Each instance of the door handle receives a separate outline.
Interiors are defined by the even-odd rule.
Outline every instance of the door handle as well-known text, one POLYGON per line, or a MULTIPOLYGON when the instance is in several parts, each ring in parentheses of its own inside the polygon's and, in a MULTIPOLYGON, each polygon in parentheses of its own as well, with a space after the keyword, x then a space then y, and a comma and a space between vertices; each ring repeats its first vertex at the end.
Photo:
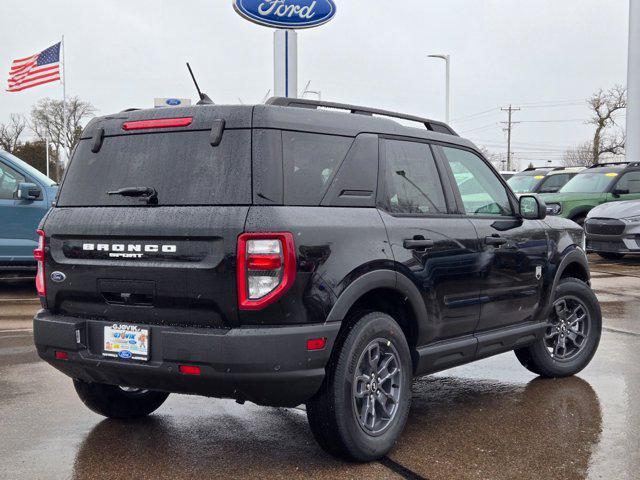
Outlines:
POLYGON ((493 236, 489 236, 485 237, 485 243, 488 245, 496 246, 500 246, 505 244, 508 243, 508 239, 501 237, 497 235, 491 235, 493 236))
POLYGON ((434 241, 429 239, 419 238, 415 238, 413 239, 405 239, 403 242, 403 247, 406 249, 416 250, 423 249, 434 248, 434 241))

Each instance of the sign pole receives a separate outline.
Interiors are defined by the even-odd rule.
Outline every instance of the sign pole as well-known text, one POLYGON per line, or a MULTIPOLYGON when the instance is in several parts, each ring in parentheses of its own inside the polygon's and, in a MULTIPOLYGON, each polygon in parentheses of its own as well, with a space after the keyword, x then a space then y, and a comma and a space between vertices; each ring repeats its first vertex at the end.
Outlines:
POLYGON ((293 98, 298 98, 298 72, 297 63, 298 58, 297 51, 297 31, 289 29, 277 29, 274 33, 274 93, 276 96, 293 98))
POLYGON ((629 0, 629 38, 628 61, 628 80, 627 84, 628 94, 627 120, 626 143, 626 156, 628 161, 635 162, 640 162, 640 1, 636 0, 629 0))

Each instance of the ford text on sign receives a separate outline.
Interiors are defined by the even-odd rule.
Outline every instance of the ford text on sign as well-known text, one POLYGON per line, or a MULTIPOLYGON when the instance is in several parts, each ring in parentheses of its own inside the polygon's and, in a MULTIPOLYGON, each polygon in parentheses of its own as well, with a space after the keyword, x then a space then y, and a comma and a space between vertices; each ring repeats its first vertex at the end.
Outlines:
POLYGON ((321 25, 332 19, 336 12, 336 6, 333 0, 234 0, 234 7, 239 14, 252 22, 271 27, 291 29, 309 28, 321 25))

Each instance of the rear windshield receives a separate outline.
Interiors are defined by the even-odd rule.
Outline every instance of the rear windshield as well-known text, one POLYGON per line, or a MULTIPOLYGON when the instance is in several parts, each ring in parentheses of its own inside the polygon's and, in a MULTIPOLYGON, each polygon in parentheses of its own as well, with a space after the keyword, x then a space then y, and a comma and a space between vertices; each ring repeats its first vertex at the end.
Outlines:
POLYGON ((515 175, 508 179, 507 183, 512 189, 516 193, 525 193, 532 192, 533 190, 541 180, 546 177, 543 175, 515 175))
POLYGON ((226 130, 218 147, 212 147, 210 143, 210 130, 202 131, 170 132, 124 135, 105 138, 99 153, 92 153, 93 139, 80 140, 59 195, 58 206, 143 206, 147 204, 146 197, 131 197, 106 194, 125 188, 140 187, 153 188, 157 193, 157 205, 251 205, 251 130, 226 130))

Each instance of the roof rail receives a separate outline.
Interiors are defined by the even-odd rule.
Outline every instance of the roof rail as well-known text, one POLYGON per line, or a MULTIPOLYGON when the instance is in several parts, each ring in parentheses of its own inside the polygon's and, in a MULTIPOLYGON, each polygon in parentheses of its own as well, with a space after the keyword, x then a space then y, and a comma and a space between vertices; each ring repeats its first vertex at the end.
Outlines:
POLYGON ((637 166, 638 162, 629 162, 623 161, 625 162, 604 162, 595 164, 588 167, 589 168, 595 168, 611 166, 620 166, 624 165, 629 166, 637 166))
POLYGON ((459 136, 450 126, 443 122, 436 121, 421 117, 410 115, 384 110, 339 103, 282 97, 272 97, 265 102, 268 105, 301 108, 314 109, 318 109, 322 108, 348 111, 353 114, 372 116, 376 115, 386 117, 411 121, 423 124, 427 130, 452 135, 459 136))
POLYGON ((536 167, 535 166, 531 167, 527 167, 524 171, 546 170, 552 170, 550 171, 560 170, 565 168, 567 167, 553 166, 540 166, 536 167))

